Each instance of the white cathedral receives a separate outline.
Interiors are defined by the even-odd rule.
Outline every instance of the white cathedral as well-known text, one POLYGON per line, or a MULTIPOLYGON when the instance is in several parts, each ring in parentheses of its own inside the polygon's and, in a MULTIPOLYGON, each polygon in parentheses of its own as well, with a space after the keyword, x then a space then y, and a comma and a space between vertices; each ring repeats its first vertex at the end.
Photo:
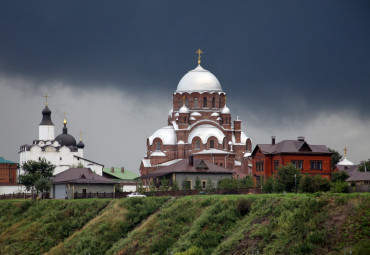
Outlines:
MULTIPOLYGON (((81 165, 85 167, 89 168, 97 174, 102 175, 104 165, 94 162, 83 157, 83 151, 85 146, 81 138, 78 144, 72 135, 68 134, 67 123, 66 118, 64 118, 64 126, 61 134, 55 137, 55 128, 51 118, 51 112, 46 101, 46 105, 42 112, 42 120, 39 126, 39 138, 33 141, 32 145, 22 145, 19 152, 20 158, 20 168, 27 160, 33 160, 37 161, 44 158, 56 167, 54 171, 54 175, 62 172, 70 168, 77 167, 81 165)), ((25 173, 21 167, 20 174, 25 173)))

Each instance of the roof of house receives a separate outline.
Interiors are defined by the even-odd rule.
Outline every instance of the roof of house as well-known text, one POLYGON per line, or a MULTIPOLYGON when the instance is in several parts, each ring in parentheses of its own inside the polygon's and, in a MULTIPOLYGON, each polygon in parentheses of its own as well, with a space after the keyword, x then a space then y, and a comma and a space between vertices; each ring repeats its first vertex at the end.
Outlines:
POLYGON ((363 172, 357 171, 353 171, 350 176, 346 181, 348 182, 353 181, 370 181, 370 172, 363 172))
POLYGON ((193 161, 193 165, 190 165, 189 160, 190 159, 184 159, 177 162, 152 173, 145 175, 141 176, 141 178, 154 177, 162 176, 171 173, 195 173, 218 174, 233 174, 234 172, 225 168, 222 167, 203 160, 201 159, 195 159, 194 157, 193 161))
POLYGON ((133 180, 138 177, 139 177, 139 174, 134 173, 128 170, 124 169, 124 172, 121 171, 122 168, 118 167, 114 167, 114 172, 112 172, 112 168, 103 168, 103 172, 117 178, 117 179, 122 180, 133 180))
POLYGON ((325 145, 311 145, 306 142, 307 141, 301 140, 284 140, 280 142, 275 144, 257 144, 252 154, 253 156, 257 152, 258 148, 260 148, 263 154, 273 154, 288 153, 297 154, 295 153, 304 154, 326 154, 330 155, 332 154, 325 145))
POLYGON ((0 157, 0 164, 19 164, 5 159, 4 158, 4 157, 0 157))
POLYGON ((107 178, 94 173, 90 168, 70 168, 52 177, 52 183, 54 184, 71 183, 80 183, 99 184, 114 184, 118 183, 107 178))

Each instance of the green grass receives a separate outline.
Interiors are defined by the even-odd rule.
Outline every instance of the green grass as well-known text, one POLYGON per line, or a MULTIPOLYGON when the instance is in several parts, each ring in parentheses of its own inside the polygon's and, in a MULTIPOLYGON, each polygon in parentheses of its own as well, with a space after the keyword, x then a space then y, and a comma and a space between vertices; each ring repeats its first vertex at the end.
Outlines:
POLYGON ((250 254, 258 250, 260 254, 342 254, 351 250, 353 254, 370 254, 370 193, 353 194, 315 193, 311 194, 216 195, 206 195, 190 196, 171 199, 159 197, 128 199, 91 199, 67 201, 51 200, 32 202, 28 200, 12 200, 0 201, 0 254, 160 254, 165 254, 169 251, 179 254, 250 254))

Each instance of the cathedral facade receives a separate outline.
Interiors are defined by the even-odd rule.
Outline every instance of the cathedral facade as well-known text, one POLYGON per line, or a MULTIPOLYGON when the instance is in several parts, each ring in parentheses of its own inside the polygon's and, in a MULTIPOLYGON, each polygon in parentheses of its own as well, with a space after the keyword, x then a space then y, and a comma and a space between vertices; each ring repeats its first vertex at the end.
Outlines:
MULTIPOLYGON (((66 119, 64 118, 62 133, 55 137, 55 128, 51 118, 51 111, 46 103, 46 105, 42 112, 42 120, 39 126, 39 138, 29 145, 27 144, 21 146, 19 151, 20 161, 20 168, 26 161, 30 160, 39 161, 37 160, 45 159, 55 166, 54 175, 62 172, 72 167, 77 167, 81 165, 89 168, 97 174, 102 175, 103 165, 84 158, 83 151, 85 146, 81 138, 78 144, 72 135, 68 134, 67 123, 66 119)), ((21 174, 25 171, 21 168, 20 171, 21 174)))
POLYGON ((223 90, 219 81, 212 73, 206 70, 201 67, 199 57, 198 65, 195 69, 188 72, 179 82, 176 90, 173 94, 172 107, 168 115, 168 125, 155 131, 147 140, 147 154, 141 162, 140 171, 142 176, 156 171, 160 168, 170 165, 177 162, 182 159, 187 158, 192 154, 195 158, 199 158, 228 169, 245 173, 248 171, 248 158, 251 154, 252 142, 250 138, 242 131, 242 121, 238 118, 232 119, 231 112, 226 103, 226 94, 223 90))

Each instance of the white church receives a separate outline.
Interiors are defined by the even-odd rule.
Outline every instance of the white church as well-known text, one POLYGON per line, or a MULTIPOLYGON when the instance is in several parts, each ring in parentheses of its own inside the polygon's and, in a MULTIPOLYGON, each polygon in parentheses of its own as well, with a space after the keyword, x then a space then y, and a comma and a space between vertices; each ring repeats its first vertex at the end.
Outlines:
POLYGON ((55 128, 51 118, 51 111, 48 106, 46 100, 46 105, 42 112, 42 120, 39 126, 39 138, 33 141, 32 145, 22 145, 19 152, 20 158, 20 174, 25 173, 21 167, 26 161, 31 160, 37 161, 44 158, 56 167, 54 171, 54 175, 62 172, 70 168, 81 166, 89 168, 97 174, 102 175, 104 165, 95 162, 84 158, 83 151, 85 146, 81 138, 77 144, 75 139, 72 135, 68 134, 67 123, 66 118, 64 118, 64 126, 61 134, 55 137, 55 128))

